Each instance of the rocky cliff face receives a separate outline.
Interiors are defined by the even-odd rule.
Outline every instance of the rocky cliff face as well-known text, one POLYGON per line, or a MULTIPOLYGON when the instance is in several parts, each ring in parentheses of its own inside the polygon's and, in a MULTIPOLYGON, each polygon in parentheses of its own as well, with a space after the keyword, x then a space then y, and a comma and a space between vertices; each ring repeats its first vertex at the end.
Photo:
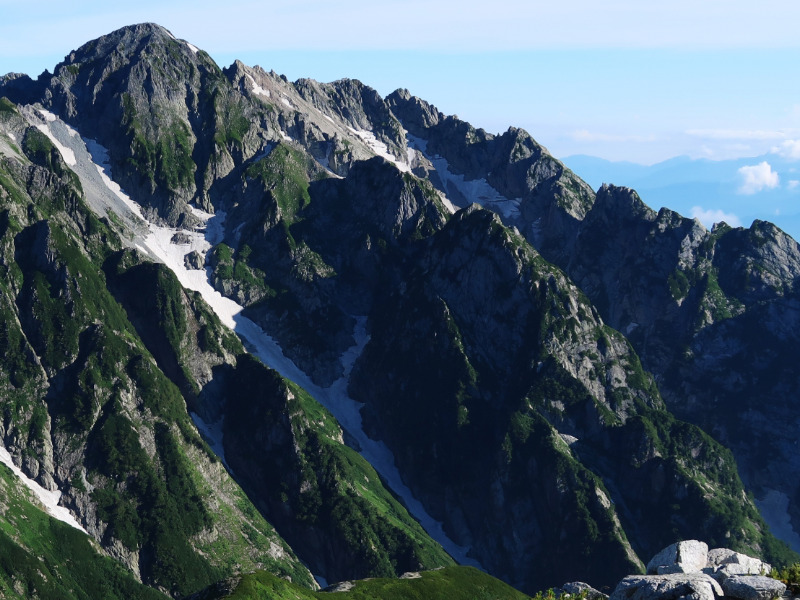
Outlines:
POLYGON ((2 259, 6 275, 2 285, 3 327, 3 444, 26 475, 48 489, 61 491, 63 503, 108 554, 124 563, 138 580, 174 594, 185 594, 233 569, 267 567, 310 585, 310 574, 251 504, 198 434, 185 408, 197 381, 209 378, 213 365, 232 360, 230 353, 220 349, 214 357, 200 347, 204 327, 210 338, 223 342, 236 339, 220 330, 219 322, 203 302, 184 293, 171 273, 143 263, 139 254, 119 251, 121 244, 106 218, 100 221, 84 204, 80 180, 66 165, 48 137, 24 123, 22 117, 11 109, 2 117, 9 125, 6 135, 25 130, 21 152, 12 146, 2 160, 0 180, 4 189, 2 259), (125 289, 131 278, 154 294, 142 299, 125 289), (211 550, 222 543, 231 551, 222 555, 211 550), (117 303, 114 293, 120 293, 127 307, 117 303), (249 538, 242 533, 245 523, 251 528, 249 538))
MULTIPOLYGON (((674 418, 669 406, 743 450, 740 417, 712 418, 709 381, 719 390, 794 389, 797 371, 781 354, 794 340, 794 321, 798 246, 769 224, 709 232, 667 210, 655 215, 631 190, 605 186, 596 194, 521 129, 490 136, 399 90, 385 99, 359 82, 295 82, 237 62, 223 71, 204 53, 154 24, 115 31, 72 52, 50 77, 0 79, 0 182, 0 291, 4 444, 29 476, 63 493, 66 503, 100 545, 142 581, 175 595, 193 592, 236 571, 260 567, 312 587, 309 570, 329 580, 385 575, 449 564, 452 560, 433 538, 528 592, 579 578, 604 586, 643 566, 639 559, 680 538, 702 538, 709 543, 779 559, 782 551, 745 495, 731 454, 699 428, 674 418), (406 506, 398 502, 357 450, 378 440, 391 450, 406 506), (109 170, 134 201, 109 191, 96 180, 97 142, 106 149, 109 170), (324 398, 335 413, 348 394, 364 408, 343 427, 315 401, 324 398), (257 361, 223 323, 234 327, 252 352, 284 370, 284 378, 257 361), (283 352, 261 353, 267 333, 283 352)), ((795 410, 788 401, 757 414, 791 423, 795 410)), ((778 467, 759 472, 772 486, 778 467)))
MULTIPOLYGON (((387 99, 430 166, 426 172, 433 183, 457 202, 463 196, 496 211, 507 225, 516 227, 547 259, 560 266, 590 298, 608 324, 626 334, 649 371, 653 372, 668 406, 681 417, 698 424, 732 447, 746 481, 760 498, 775 491, 786 500, 797 497, 797 463, 792 430, 797 423, 798 411, 789 391, 797 388, 796 371, 784 361, 796 336, 795 315, 798 263, 798 244, 772 224, 757 221, 749 228, 733 229, 722 223, 712 231, 665 208, 657 213, 646 206, 634 191, 605 184, 596 194, 522 132, 511 130, 496 138, 442 114, 423 101, 399 90, 387 99), (510 153, 510 140, 517 138, 510 153)), ((800 528, 797 514, 791 514, 795 531, 800 528)))

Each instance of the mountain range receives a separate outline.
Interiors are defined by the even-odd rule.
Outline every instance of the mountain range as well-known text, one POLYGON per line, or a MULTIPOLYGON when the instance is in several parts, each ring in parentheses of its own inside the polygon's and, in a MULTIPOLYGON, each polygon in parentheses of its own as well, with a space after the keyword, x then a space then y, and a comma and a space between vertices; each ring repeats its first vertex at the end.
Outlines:
POLYGON ((666 206, 680 213, 699 218, 709 229, 716 222, 724 221, 735 227, 757 220, 770 220, 795 239, 800 235, 800 214, 797 209, 797 201, 800 188, 797 157, 791 151, 792 145, 776 146, 771 153, 744 158, 722 160, 700 159, 681 156, 651 165, 611 161, 584 155, 573 155, 562 159, 565 164, 596 189, 608 181, 635 188, 648 205, 655 207, 666 206))
POLYGON ((296 81, 238 62, 222 70, 205 52, 157 25, 141 23, 90 41, 36 79, 13 73, 0 78, 0 440, 21 478, 1 469, 0 588, 8 597, 208 597, 239 585, 300 586, 310 591, 338 581, 442 569, 424 581, 463 590, 516 588, 527 594, 577 579, 608 587, 675 540, 697 539, 783 564, 799 560, 800 464, 796 450, 800 380, 794 352, 800 335, 800 247, 772 223, 711 229, 667 209, 652 211, 632 189, 604 184, 596 192, 522 129, 491 135, 400 89, 384 98, 360 81, 296 81), (25 482, 59 506, 61 522, 42 513, 25 482))

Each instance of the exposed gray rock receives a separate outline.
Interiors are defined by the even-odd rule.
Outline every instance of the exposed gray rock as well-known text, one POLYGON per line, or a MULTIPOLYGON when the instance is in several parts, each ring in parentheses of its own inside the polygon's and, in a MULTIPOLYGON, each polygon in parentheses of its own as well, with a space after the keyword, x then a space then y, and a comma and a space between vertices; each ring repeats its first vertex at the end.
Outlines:
POLYGON ((204 257, 196 250, 186 254, 184 258, 184 263, 187 269, 199 270, 203 269, 204 265, 204 257))
POLYGON ((708 556, 708 566, 703 571, 713 577, 721 583, 732 576, 741 575, 764 575, 769 573, 772 569, 771 565, 758 559, 724 548, 720 548, 709 551, 708 556))
POLYGON ((181 245, 185 245, 191 243, 191 239, 185 232, 181 231, 175 233, 170 240, 172 244, 181 245))
POLYGON ((769 571, 753 570, 750 566, 739 564, 727 564, 715 569, 706 568, 702 571, 714 577, 717 581, 721 583, 731 576, 742 575, 760 575, 768 572, 769 571))
POLYGON ((561 586, 561 591, 570 595, 578 595, 584 593, 589 600, 604 600, 608 598, 608 595, 601 592, 584 582, 570 582, 561 586))
POLYGON ((714 600, 718 596, 723 596, 723 590, 717 582, 706 574, 692 573, 676 573, 661 575, 632 575, 623 579, 611 595, 609 600, 675 600, 680 599, 703 600, 714 600))
POLYGON ((772 569, 771 565, 760 560, 732 550, 724 548, 716 548, 709 551, 707 555, 708 562, 707 567, 712 568, 716 571, 721 571, 727 569, 725 572, 730 575, 739 574, 760 575, 769 573, 772 569))
POLYGON ((783 595, 786 589, 786 585, 779 581, 766 576, 756 575, 735 575, 728 578, 721 584, 726 596, 737 598, 741 600, 772 600, 783 595))
POLYGON ((330 585, 321 591, 330 593, 334 592, 347 592, 352 590, 355 586, 354 582, 350 581, 343 581, 330 585))
POLYGON ((706 543, 695 540, 688 540, 675 543, 665 548, 652 558, 647 567, 647 574, 690 573, 700 573, 707 565, 708 547, 706 543))
MULTIPOLYGON (((798 343, 800 315, 797 282, 800 271, 800 246, 772 224, 755 220, 750 228, 732 228, 722 222, 708 232, 699 222, 666 209, 654 212, 630 189, 604 184, 595 195, 577 177, 516 130, 495 137, 475 129, 400 89, 386 99, 409 133, 421 141, 418 154, 445 159, 451 171, 469 180, 484 180, 509 199, 521 198, 517 211, 498 211, 506 225, 516 227, 546 259, 563 268, 596 305, 606 323, 627 334, 647 370, 654 372, 666 403, 681 417, 701 426, 734 450, 743 480, 749 487, 776 490, 792 499, 800 493, 800 455, 795 451, 797 408, 769 401, 799 387, 797 372, 789 356, 798 343), (728 410, 718 411, 722 401, 728 410)), ((794 501, 788 510, 794 531, 800 531, 800 510, 794 501)), ((446 191, 434 166, 425 170, 431 182, 446 191)), ((782 536, 799 551, 797 540, 782 536)))

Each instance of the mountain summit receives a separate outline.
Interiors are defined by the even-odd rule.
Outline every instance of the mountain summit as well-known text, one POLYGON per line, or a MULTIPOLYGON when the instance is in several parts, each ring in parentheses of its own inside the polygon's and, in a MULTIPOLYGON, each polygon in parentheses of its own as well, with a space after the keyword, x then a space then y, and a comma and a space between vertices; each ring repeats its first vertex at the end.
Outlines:
MULTIPOLYGON (((460 565, 472 565, 528 593, 578 579, 603 587, 644 568, 643 560, 677 540, 698 539, 782 564, 797 557, 772 535, 750 497, 796 498, 799 464, 790 452, 799 373, 788 349, 800 332, 797 315, 800 251, 794 241, 769 223, 708 231, 670 211, 653 212, 633 190, 605 185, 595 192, 521 129, 492 136, 399 89, 385 99, 359 81, 296 81, 237 62, 223 70, 204 52, 156 25, 129 26, 84 45, 39 79, 8 75, 0 80, 0 385, 3 413, 0 441, 26 477, 59 494, 61 503, 105 557, 91 558, 115 574, 106 597, 157 591, 181 598, 241 573, 262 570, 302 586, 460 565)), ((0 574, 41 593, 46 583, 67 589, 84 564, 68 566, 53 552, 50 569, 0 574)), ((52 546, 49 536, 24 529, 23 537, 3 539, 11 552, 30 557, 29 536, 52 546)), ((452 567, 455 579, 473 573, 452 567)))

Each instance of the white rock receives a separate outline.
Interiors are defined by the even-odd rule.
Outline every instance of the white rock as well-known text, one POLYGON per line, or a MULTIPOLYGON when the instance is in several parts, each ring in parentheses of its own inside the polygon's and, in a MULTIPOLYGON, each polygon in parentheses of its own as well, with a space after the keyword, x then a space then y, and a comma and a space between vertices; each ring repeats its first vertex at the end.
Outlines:
POLYGON ((781 597, 786 589, 785 584, 769 577, 757 575, 735 575, 726 579, 722 585, 726 596, 743 600, 771 600, 781 597))
POLYGON ((608 600, 675 600, 687 598, 693 600, 715 600, 723 595, 723 590, 715 580, 706 574, 698 573, 676 573, 661 575, 633 575, 623 578, 608 600))
POLYGON ((608 598, 607 595, 597 590, 585 582, 570 582, 561 586, 561 590, 565 593, 571 595, 579 595, 585 592, 585 597, 591 600, 604 600, 608 598))
POLYGON ((715 572, 723 574, 723 576, 742 575, 761 575, 770 573, 772 569, 771 565, 760 560, 725 548, 717 548, 709 551, 707 556, 708 560, 708 567, 713 568, 715 572))
POLYGON ((700 573, 707 565, 708 547, 706 543, 695 540, 688 540, 675 543, 665 548, 655 555, 647 565, 647 574, 688 573, 700 573))

